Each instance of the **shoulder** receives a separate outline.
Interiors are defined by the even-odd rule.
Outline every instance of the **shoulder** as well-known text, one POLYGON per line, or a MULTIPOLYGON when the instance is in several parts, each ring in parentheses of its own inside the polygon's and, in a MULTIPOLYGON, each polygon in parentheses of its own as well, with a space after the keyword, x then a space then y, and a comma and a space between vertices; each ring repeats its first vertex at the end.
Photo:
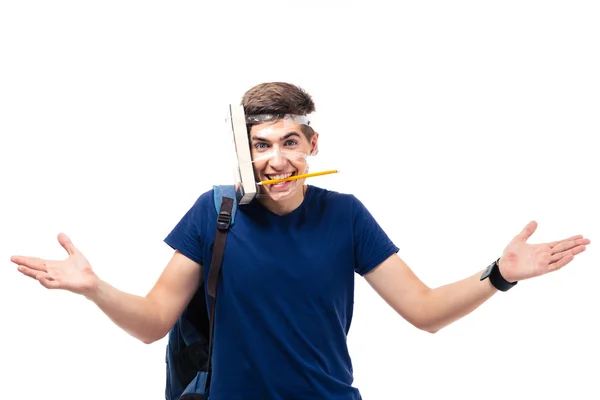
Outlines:
POLYGON ((359 199, 353 194, 336 191, 331 190, 315 186, 309 186, 311 193, 311 202, 319 204, 326 207, 334 207, 336 208, 340 207, 348 209, 355 212, 363 207, 363 206, 359 199))
POLYGON ((327 218, 327 214, 341 218, 348 219, 352 224, 353 229, 378 229, 378 223, 372 213, 367 207, 364 202, 359 199, 355 194, 339 192, 311 186, 313 192, 311 204, 316 205, 315 208, 323 210, 321 217, 327 218))
POLYGON ((215 209, 214 190, 213 188, 205 191, 199 194, 196 199, 191 209, 198 213, 199 212, 203 214, 208 213, 215 209))
POLYGON ((350 230, 358 217, 359 219, 365 212, 365 208, 355 195, 313 186, 308 187, 311 192, 308 198, 307 207, 310 214, 313 218, 320 220, 320 223, 327 224, 334 224, 344 226, 350 230))
POLYGON ((311 192, 311 198, 318 201, 325 201, 338 204, 345 203, 351 203, 357 200, 355 196, 352 194, 335 191, 323 188, 316 186, 309 185, 309 189, 311 192))
POLYGON ((182 218, 181 223, 185 222, 185 225, 191 228, 195 228, 201 230, 206 222, 216 218, 216 212, 214 196, 214 189, 212 188, 196 195, 195 199, 182 218))
POLYGON ((210 211, 215 209, 213 197, 213 190, 211 189, 197 195, 192 205, 188 207, 187 211, 167 236, 164 241, 172 248, 179 251, 187 257, 202 265, 204 264, 203 245, 207 230, 207 225, 216 219, 216 211, 210 211))

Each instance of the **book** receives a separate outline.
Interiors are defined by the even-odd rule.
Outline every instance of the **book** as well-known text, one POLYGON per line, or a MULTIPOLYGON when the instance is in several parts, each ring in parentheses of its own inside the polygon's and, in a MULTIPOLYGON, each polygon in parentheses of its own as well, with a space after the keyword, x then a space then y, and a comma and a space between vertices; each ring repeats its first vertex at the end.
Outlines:
POLYGON ((257 193, 257 185, 253 167, 248 133, 246 123, 246 119, 243 106, 236 104, 229 104, 228 127, 232 136, 236 156, 235 175, 235 183, 237 202, 242 205, 250 203, 255 197, 257 193))

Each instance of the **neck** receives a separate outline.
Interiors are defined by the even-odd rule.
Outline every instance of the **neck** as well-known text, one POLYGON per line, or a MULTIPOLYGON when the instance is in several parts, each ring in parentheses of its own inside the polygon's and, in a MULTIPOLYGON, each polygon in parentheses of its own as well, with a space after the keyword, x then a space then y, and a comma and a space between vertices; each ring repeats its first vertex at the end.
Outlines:
POLYGON ((259 201, 265 208, 274 213, 278 215, 284 215, 290 213, 299 207, 302 203, 304 199, 307 188, 306 185, 304 185, 293 192, 289 197, 284 200, 280 201, 275 201, 270 198, 271 197, 259 199, 259 201))

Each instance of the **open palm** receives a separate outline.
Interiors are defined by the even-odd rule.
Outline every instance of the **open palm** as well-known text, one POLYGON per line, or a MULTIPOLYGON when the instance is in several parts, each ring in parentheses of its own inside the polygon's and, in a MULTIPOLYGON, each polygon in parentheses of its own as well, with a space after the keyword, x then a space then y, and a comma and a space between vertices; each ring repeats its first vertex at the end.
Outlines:
POLYGON ((11 261, 18 265, 18 270, 25 275, 37 280, 43 286, 49 289, 62 289, 81 294, 85 294, 97 287, 98 279, 87 260, 66 235, 62 233, 57 236, 59 242, 69 255, 67 259, 58 261, 41 259, 36 257, 20 256, 15 256, 11 257, 11 261))
POLYGON ((499 262, 500 273, 507 281, 512 282, 524 280, 545 274, 560 269, 572 261, 575 256, 583 252, 588 244, 590 244, 590 240, 580 235, 573 236, 565 239, 549 243, 537 244, 529 244, 527 241, 535 231, 537 227, 537 223, 534 220, 526 225, 524 229, 516 236, 511 241, 505 249, 499 262))

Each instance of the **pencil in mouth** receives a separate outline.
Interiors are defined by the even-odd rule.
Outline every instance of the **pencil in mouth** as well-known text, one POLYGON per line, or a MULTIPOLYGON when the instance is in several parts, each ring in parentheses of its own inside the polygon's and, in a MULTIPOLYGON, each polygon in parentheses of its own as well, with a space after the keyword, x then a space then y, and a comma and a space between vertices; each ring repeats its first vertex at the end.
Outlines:
MULTIPOLYGON (((329 174, 339 172, 339 170, 329 170, 327 171, 310 173, 298 175, 294 172, 292 175, 285 178, 277 179, 272 179, 256 183, 259 185, 276 184, 293 180, 298 179, 329 174)), ((269 177, 269 174, 264 176, 269 177)))

